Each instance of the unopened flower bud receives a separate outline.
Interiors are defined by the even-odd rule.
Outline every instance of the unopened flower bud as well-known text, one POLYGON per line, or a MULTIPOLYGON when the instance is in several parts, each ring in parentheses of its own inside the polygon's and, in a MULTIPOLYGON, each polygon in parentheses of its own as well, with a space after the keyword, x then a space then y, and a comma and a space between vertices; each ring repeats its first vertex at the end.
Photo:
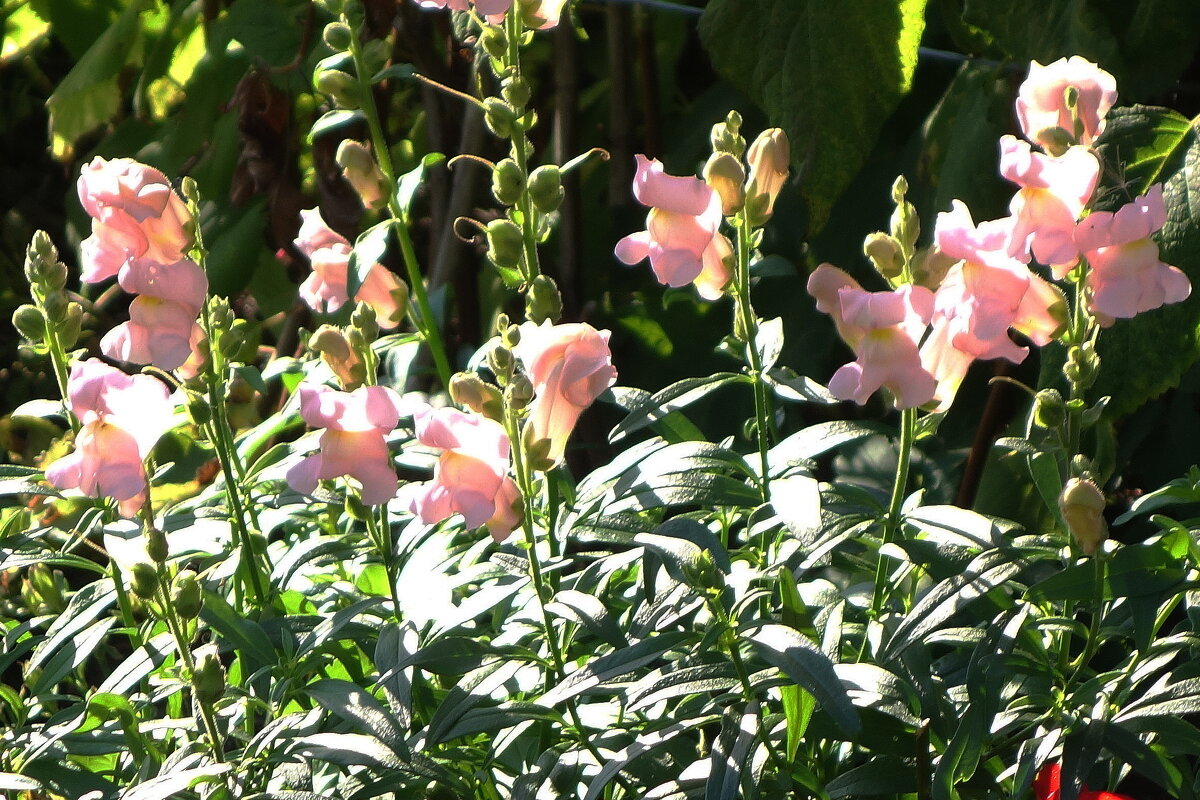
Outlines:
POLYGON ((1108 534, 1107 522, 1102 515, 1106 504, 1104 495, 1092 480, 1072 477, 1065 486, 1058 500, 1060 510, 1070 532, 1082 551, 1089 556, 1095 553, 1108 534))
POLYGON ((479 40, 485 52, 494 59, 500 60, 505 58, 507 54, 507 42, 506 33, 503 27, 498 25, 488 25, 484 29, 479 40))
POLYGON ((60 292, 56 292, 46 295, 43 301, 43 310, 46 318, 51 325, 63 319, 66 315, 69 302, 65 295, 60 292))
POLYGON ((747 152, 747 161, 749 165, 749 181, 746 192, 746 208, 747 216, 752 227, 760 227, 773 213, 774 203, 788 176, 790 167, 790 145, 786 135, 781 128, 772 128, 764 131, 756 138, 747 152))
POLYGON ((362 49, 362 57, 366 70, 366 75, 373 75, 382 70, 390 58, 392 46, 390 39, 385 38, 381 39, 375 39, 365 42, 362 49))
POLYGON ((494 328, 494 332, 498 335, 502 334, 507 330, 511 323, 509 316, 505 313, 502 312, 497 316, 494 328))
POLYGON ((323 31, 323 38, 326 44, 332 49, 336 51, 345 51, 350 49, 353 37, 352 31, 346 23, 334 21, 326 25, 323 31))
POLYGON ((159 585, 159 580, 156 568, 148 562, 135 562, 130 569, 131 579, 131 585, 134 593, 139 597, 146 600, 154 598, 159 585))
POLYGON ((518 116, 513 107, 500 98, 490 97, 484 100, 484 108, 485 122, 490 131, 499 138, 506 139, 511 137, 513 133, 513 126, 518 116))
POLYGON ((390 184, 366 146, 354 140, 346 139, 340 143, 336 156, 336 160, 345 178, 351 185, 366 208, 375 209, 382 208, 388 204, 391 189, 390 184))
POLYGON ((335 69, 326 69, 318 72, 315 77, 314 86, 316 90, 331 97, 339 107, 352 109, 358 107, 361 99, 358 85, 353 76, 343 71, 335 69))
POLYGON ((502 218, 491 221, 486 227, 488 244, 487 256, 492 263, 501 268, 516 268, 520 264, 524 246, 524 240, 520 228, 510 220, 502 218))
POLYGON ((515 109, 522 109, 529 103, 531 92, 528 82, 520 76, 514 76, 505 80, 501 92, 503 99, 515 109))
POLYGON ((561 294, 553 279, 545 275, 539 275, 530 283, 526 296, 526 315, 529 320, 539 325, 546 320, 556 324, 561 317, 563 306, 561 294))
POLYGON ((504 346, 514 350, 520 342, 521 338, 521 331, 519 325, 512 324, 500 335, 504 346))
POLYGON ((904 264, 904 257, 900 243, 894 237, 882 232, 875 232, 866 237, 863 247, 864 254, 869 258, 879 274, 890 281, 902 275, 904 264))
POLYGON ((46 332, 46 320, 41 310, 34 306, 26 304, 18 307, 12 317, 12 322, 17 331, 27 340, 34 343, 39 343, 44 339, 46 332))
POLYGON ((713 126, 710 136, 711 145, 714 152, 727 153, 740 160, 745 150, 745 140, 740 135, 740 127, 742 123, 742 119, 739 113, 731 110, 724 121, 713 126))
POLYGON ((201 588, 195 572, 191 570, 182 570, 176 577, 173 583, 171 593, 171 602, 179 616, 186 620, 194 619, 199 615, 202 604, 201 588))
POLYGON ((322 359, 326 363, 342 385, 345 391, 352 391, 362 385, 366 378, 365 364, 358 350, 352 346, 346 334, 339 328, 329 325, 322 325, 308 339, 309 349, 320 354, 322 359))
POLYGON ((744 205, 746 173, 741 161, 729 153, 721 152, 714 152, 707 161, 703 170, 703 179, 718 195, 721 199, 723 215, 729 216, 737 212, 744 205))
POLYGON ((492 192, 498 202, 510 206, 515 205, 520 199, 521 193, 525 190, 526 178, 523 172, 513 159, 505 158, 496 164, 492 177, 492 192))
POLYGON ((360 300, 356 304, 351 316, 351 326, 361 332, 364 338, 369 341, 374 339, 378 336, 379 330, 376 311, 369 303, 360 300))
POLYGON ((48 610, 61 611, 65 606, 64 598, 60 584, 63 575, 46 564, 37 564, 30 568, 27 575, 31 589, 39 601, 46 606, 48 610))
POLYGON ((1073 346, 1069 349, 1067 361, 1063 368, 1064 374, 1071 383, 1085 389, 1091 386, 1098 377, 1099 367, 1099 358, 1092 343, 1087 342, 1079 346, 1073 346))
POLYGON ((908 183, 905 177, 901 174, 894 182, 891 194, 895 209, 891 217, 891 234, 901 245, 907 254, 913 253, 920 234, 920 224, 918 215, 914 206, 906 200, 906 194, 908 190, 908 183))
POLYGON ((66 265, 56 260, 45 264, 45 268, 42 275, 42 287, 45 292, 57 292, 62 290, 65 286, 68 279, 68 271, 66 265))
POLYGON ((211 406, 207 398, 196 392, 187 391, 186 410, 189 418, 196 426, 203 426, 212 420, 213 415, 211 406))
POLYGON ((475 412, 495 419, 499 417, 501 412, 500 404, 502 397, 497 388, 485 382, 475 372, 460 372, 451 377, 449 388, 450 396, 454 402, 475 412))
POLYGON ((1054 389, 1043 389, 1036 394, 1034 406, 1034 420, 1037 425, 1043 428, 1052 429, 1059 427, 1066 420, 1067 412, 1065 403, 1060 393, 1054 389))
POLYGON ((219 340, 221 353, 226 359, 235 360, 246 340, 246 321, 241 319, 235 319, 221 335, 219 340))
POLYGON ((535 207, 543 213, 552 213, 560 207, 565 196, 559 167, 555 165, 544 165, 533 171, 529 178, 528 189, 530 197, 535 207))
POLYGON ((165 563, 169 555, 169 550, 165 533, 156 527, 152 526, 145 530, 146 543, 145 547, 147 555, 154 563, 165 563))
POLYGON ((512 351, 501 345, 493 348, 487 353, 487 360, 488 366, 502 384, 506 384, 512 373, 514 362, 512 351))
POLYGON ((83 308, 79 302, 73 302, 68 303, 64 317, 57 325, 58 337, 61 346, 66 350, 74 347, 79 338, 83 321, 83 308))
POLYGON ((226 675, 217 653, 209 651, 197 660, 196 670, 194 677, 194 689, 196 698, 201 704, 210 705, 220 699, 226 693, 226 675))
POLYGON ((511 408, 518 410, 525 408, 532 400, 534 395, 534 388, 529 378, 523 373, 515 373, 505 390, 504 397, 506 404, 511 408))

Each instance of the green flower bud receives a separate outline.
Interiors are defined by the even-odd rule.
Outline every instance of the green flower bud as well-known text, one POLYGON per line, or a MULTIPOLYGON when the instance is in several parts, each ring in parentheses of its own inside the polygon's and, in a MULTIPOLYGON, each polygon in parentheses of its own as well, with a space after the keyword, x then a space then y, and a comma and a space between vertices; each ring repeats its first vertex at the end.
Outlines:
POLYGON ((1106 502, 1103 494, 1093 481, 1076 477, 1068 481, 1058 499, 1060 511, 1071 535, 1085 554, 1094 555, 1108 534, 1107 521, 1102 517, 1106 502))
POLYGON ((547 320, 555 324, 561 318, 563 306, 561 294, 555 282, 549 276, 539 275, 529 285, 526 296, 526 317, 538 325, 547 320))
POLYGON ((746 144, 744 138, 739 134, 742 119, 739 113, 731 110, 724 121, 713 126, 710 137, 713 152, 730 154, 736 159, 740 160, 745 151, 746 144))
POLYGON ((505 389, 504 398, 507 405, 511 408, 517 410, 523 409, 532 401, 534 394, 534 388, 528 377, 523 373, 516 373, 505 389))
POLYGON ((17 331, 26 339, 35 344, 43 341, 46 333, 46 320, 41 310, 34 306, 26 304, 18 307, 12 317, 12 322, 17 331))
POLYGON ((515 349, 520 342, 521 338, 521 333, 520 328, 517 324, 512 324, 501 334, 501 338, 504 345, 510 349, 515 349))
POLYGON ((745 202, 745 189, 746 173, 741 161, 729 153, 723 152, 714 152, 707 161, 702 173, 705 181, 721 198, 723 215, 729 216, 741 209, 745 202))
POLYGON ((515 161, 510 158, 505 158, 495 165, 492 176, 492 191, 497 201, 505 205, 511 206, 517 203, 526 186, 526 177, 515 161))
POLYGON ((489 223, 486 227, 488 243, 487 258, 498 267, 509 268, 515 268, 520 265, 524 247, 524 239, 521 231, 510 219, 497 219, 489 223))
POLYGON ((475 412, 495 419, 499 418, 501 395, 497 388, 485 382, 475 372, 460 372, 451 377, 449 388, 450 396, 454 402, 475 412))
POLYGON ((1080 346, 1072 346, 1068 352, 1068 359, 1063 368, 1064 374, 1071 383, 1085 389, 1093 385, 1099 375, 1100 360, 1092 343, 1088 342, 1080 346))
POLYGON ((363 337, 367 340, 372 340, 378 336, 379 328, 375 309, 369 304, 363 301, 358 301, 351 316, 351 325, 362 333, 363 337))
POLYGON ((197 392, 187 392, 186 410, 190 420, 197 426, 203 426, 212 420, 213 415, 212 408, 207 398, 197 392))
POLYGON ((323 38, 326 44, 332 49, 336 51, 346 51, 350 49, 353 38, 353 33, 349 26, 342 22, 335 21, 326 25, 323 32, 323 38))
POLYGON ((46 264, 42 277, 42 283, 43 289, 47 292, 58 292, 64 289, 69 276, 67 266, 55 260, 46 264))
POLYGON ((246 340, 246 321, 241 319, 234 319, 228 328, 221 335, 219 339, 221 353, 226 359, 235 360, 246 340))
POLYGON ((164 532, 155 527, 150 527, 145 530, 146 542, 146 553, 151 560, 156 563, 165 563, 169 556, 169 551, 166 537, 164 532))
POLYGON ((218 700, 226 693, 226 678, 225 671, 216 653, 209 651, 199 658, 194 676, 194 690, 197 701, 204 705, 210 705, 218 700))
POLYGON ((494 333, 497 335, 501 335, 507 330, 510 325, 510 319, 508 315, 502 312, 497 317, 494 329, 494 333))
POLYGON ((1065 422, 1067 415, 1066 405, 1060 393, 1054 389, 1043 389, 1036 394, 1034 406, 1034 421, 1040 427, 1050 429, 1057 428, 1065 422))
POLYGON ((368 75, 373 75, 380 71, 387 63, 391 55, 391 43, 389 39, 375 39, 363 43, 362 56, 368 75))
POLYGON ((171 594, 171 602, 179 616, 185 620, 195 619, 199 615, 202 605, 202 599, 201 588, 195 572, 191 570, 183 570, 178 574, 173 582, 171 594))
POLYGON ((535 207, 543 213, 550 213, 555 211, 560 207, 565 195, 561 178, 561 171, 557 165, 545 165, 535 169, 529 178, 528 189, 530 197, 535 207))
POLYGON ((891 218, 891 234, 902 246, 906 254, 913 253, 920 234, 920 222, 915 207, 904 198, 909 188, 905 176, 901 175, 896 178, 892 188, 892 198, 896 206, 891 218))
POLYGON ((137 562, 130 567, 131 577, 131 583, 134 594, 145 600, 154 599, 159 585, 159 577, 156 569, 152 564, 145 562, 137 562))
POLYGON ((55 292, 45 296, 43 303, 43 310, 48 323, 53 324, 64 319, 67 313, 67 308, 70 302, 64 294, 60 292, 55 292))
POLYGON ((509 103, 514 109, 522 109, 529 103, 531 92, 528 82, 520 76, 514 76, 505 80, 501 92, 503 99, 509 103))
POLYGON ((361 99, 357 82, 349 73, 334 69, 327 69, 317 73, 314 83, 316 90, 331 97, 339 107, 352 109, 358 107, 361 99))
POLYGON ((495 97, 485 98, 483 105, 486 125, 498 137, 504 139, 510 138, 513 133, 513 126, 517 118, 515 110, 502 99, 495 97))
POLYGON ((479 38, 484 51, 493 59, 502 60, 507 57, 507 40, 504 27, 495 25, 487 25, 479 38))
POLYGON ((901 276, 904 265, 904 257, 900 243, 894 237, 882 232, 875 232, 866 237, 863 247, 864 254, 869 258, 877 271, 886 279, 891 281, 901 276))
POLYGON ((72 301, 68 303, 63 319, 59 322, 57 327, 60 344, 65 349, 70 349, 75 345, 80 336, 83 319, 83 309, 80 303, 72 301))
POLYGON ((493 348, 488 352, 486 359, 489 367, 502 385, 506 384, 511 376, 514 364, 512 351, 501 345, 493 348))

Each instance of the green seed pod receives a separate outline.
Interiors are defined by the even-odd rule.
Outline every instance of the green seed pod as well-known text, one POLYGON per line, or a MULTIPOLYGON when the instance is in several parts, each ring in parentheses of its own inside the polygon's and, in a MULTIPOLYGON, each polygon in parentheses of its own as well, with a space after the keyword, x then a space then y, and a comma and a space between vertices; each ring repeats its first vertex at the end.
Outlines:
POLYGON ((201 588, 195 572, 191 570, 183 570, 178 574, 173 582, 171 597, 172 604, 180 617, 186 620, 194 619, 199 615, 202 605, 202 599, 201 588))
POLYGON ((1067 408, 1061 395, 1056 389, 1043 389, 1037 393, 1034 406, 1034 419, 1036 424, 1043 428, 1050 429, 1057 428, 1065 422, 1067 415, 1067 408))
POLYGON ((69 302, 64 293, 58 292, 47 294, 43 301, 43 310, 48 323, 53 324, 58 322, 65 318, 69 302))
POLYGON ((226 678, 225 671, 216 653, 210 651, 205 653, 198 661, 194 678, 194 689, 197 700, 204 705, 210 705, 220 699, 226 691, 226 678))
POLYGON ((507 268, 515 268, 520 265, 524 246, 522 231, 510 220, 506 219, 497 219, 489 223, 486 227, 488 243, 487 258, 498 267, 507 268))
POLYGON ((68 303, 64 317, 58 324, 57 329, 60 343, 65 350, 74 347, 80 336, 83 319, 83 309, 80 303, 72 301, 68 303))
POLYGON ((556 211, 562 204, 565 194, 562 184, 561 171, 557 165, 545 165, 537 168, 530 176, 528 190, 531 199, 536 208, 543 213, 550 213, 556 211))
POLYGON ((504 139, 510 138, 513 133, 513 127, 517 117, 515 110, 502 99, 495 97, 489 97, 484 100, 485 121, 489 129, 498 137, 504 139))
POLYGON ((517 324, 512 324, 505 329, 501 336, 504 345, 510 349, 515 349, 520 342, 521 338, 521 333, 520 328, 517 324))
POLYGON ((505 205, 511 206, 517 203, 526 186, 526 177, 515 161, 510 158, 505 158, 495 165, 492 176, 492 191, 497 201, 505 205))
POLYGON ((376 313, 373 307, 364 301, 358 301, 351 316, 351 325, 360 332, 367 341, 373 340, 378 336, 379 330, 376 313))
POLYGON ((135 562, 131 568, 131 583, 133 591, 137 596, 145 600, 153 599, 159 586, 159 580, 156 568, 148 562, 135 562))
POLYGON ((531 95, 531 91, 528 82, 523 78, 519 76, 514 76, 505 80, 502 89, 502 97, 506 101, 515 109, 521 109, 527 106, 531 95))
POLYGON ((374 39, 363 44, 362 56, 368 75, 373 75, 379 72, 387 63, 391 54, 391 44, 389 39, 374 39))
POLYGON ((212 420, 213 416, 212 408, 207 398, 196 392, 187 392, 186 410, 190 420, 197 426, 203 426, 212 420))
POLYGON ((1107 523, 1103 515, 1106 504, 1104 494, 1092 480, 1075 477, 1068 480, 1058 499, 1059 509, 1071 535, 1085 554, 1092 555, 1096 553, 1100 545, 1108 535, 1107 523))
POLYGON ((169 552, 167 540, 164 532, 155 527, 150 527, 145 530, 146 542, 146 553, 151 560, 156 563, 165 563, 169 556, 169 552))
POLYGON ((526 296, 526 317, 537 325, 547 320, 554 324, 561 318, 563 305, 561 294, 555 282, 549 276, 539 275, 530 283, 526 296))
POLYGON ((46 333, 46 320, 41 310, 34 306, 26 304, 18 307, 12 317, 12 322, 17 331, 26 339, 35 344, 43 341, 46 333))
POLYGON ((353 38, 353 33, 349 26, 342 22, 335 21, 326 25, 323 32, 323 38, 326 44, 332 49, 336 51, 345 51, 350 49, 353 38))
POLYGON ((508 348, 501 346, 496 346, 489 351, 486 359, 489 367, 502 385, 506 384, 511 376, 514 364, 513 354, 508 348))
POLYGON ((1100 360, 1093 345, 1089 342, 1079 346, 1072 346, 1068 352, 1068 359, 1063 368, 1064 374, 1069 381, 1085 389, 1093 385, 1099 374, 1100 360))

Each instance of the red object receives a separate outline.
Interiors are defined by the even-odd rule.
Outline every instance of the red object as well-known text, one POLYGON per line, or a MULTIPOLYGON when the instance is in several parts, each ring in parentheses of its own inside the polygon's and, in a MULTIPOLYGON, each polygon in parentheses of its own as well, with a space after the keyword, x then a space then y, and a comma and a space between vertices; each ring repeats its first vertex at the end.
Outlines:
MULTIPOLYGON (((1039 772, 1033 783, 1034 797, 1038 800, 1059 800, 1061 767, 1057 764, 1047 764, 1039 772)), ((1079 800, 1135 800, 1127 796, 1103 791, 1089 791, 1085 785, 1079 795, 1079 800)))

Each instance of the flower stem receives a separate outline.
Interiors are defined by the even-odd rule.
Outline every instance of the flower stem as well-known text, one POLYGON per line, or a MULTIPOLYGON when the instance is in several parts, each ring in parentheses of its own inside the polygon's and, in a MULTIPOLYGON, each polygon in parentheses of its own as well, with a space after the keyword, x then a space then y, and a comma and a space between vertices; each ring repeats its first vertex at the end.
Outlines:
POLYGON ((770 502, 770 469, 769 460, 771 407, 770 395, 763 376, 763 366, 756 342, 758 330, 757 318, 752 306, 750 285, 749 262, 752 248, 751 231, 744 211, 737 226, 736 271, 734 279, 734 295, 741 326, 745 339, 745 356, 753 388, 756 419, 756 437, 760 462, 761 474, 760 490, 763 503, 770 502))
MULTIPOLYGON (((887 515, 884 521, 882 544, 887 545, 893 541, 900 524, 902 507, 907 488, 911 454, 916 428, 916 408, 908 408, 901 411, 899 451, 895 478, 887 515)), ((877 564, 870 613, 871 618, 878 618, 886 599, 887 591, 885 557, 881 552, 877 564)))
POLYGON ((390 188, 388 202, 389 213, 399 223, 392 226, 398 238, 412 294, 419 312, 413 320, 429 348, 442 386, 449 386, 451 371, 437 320, 432 310, 407 223, 406 214, 400 204, 396 191, 396 177, 387 140, 381 123, 372 88, 371 77, 367 71, 358 30, 343 15, 343 20, 351 30, 350 51, 353 60, 362 103, 361 109, 366 117, 376 157, 390 188))
MULTIPOLYGON (((516 207, 520 214, 523 244, 522 267, 522 277, 527 283, 540 275, 540 265, 537 247, 537 234, 535 224, 535 212, 527 184, 522 190, 516 207)), ((505 16, 507 50, 506 65, 517 79, 521 77, 520 44, 524 31, 519 8, 505 16)), ((514 125, 510 140, 512 157, 522 175, 529 176, 529 164, 532 158, 532 146, 526 134, 526 120, 530 119, 528 112, 514 125)))

